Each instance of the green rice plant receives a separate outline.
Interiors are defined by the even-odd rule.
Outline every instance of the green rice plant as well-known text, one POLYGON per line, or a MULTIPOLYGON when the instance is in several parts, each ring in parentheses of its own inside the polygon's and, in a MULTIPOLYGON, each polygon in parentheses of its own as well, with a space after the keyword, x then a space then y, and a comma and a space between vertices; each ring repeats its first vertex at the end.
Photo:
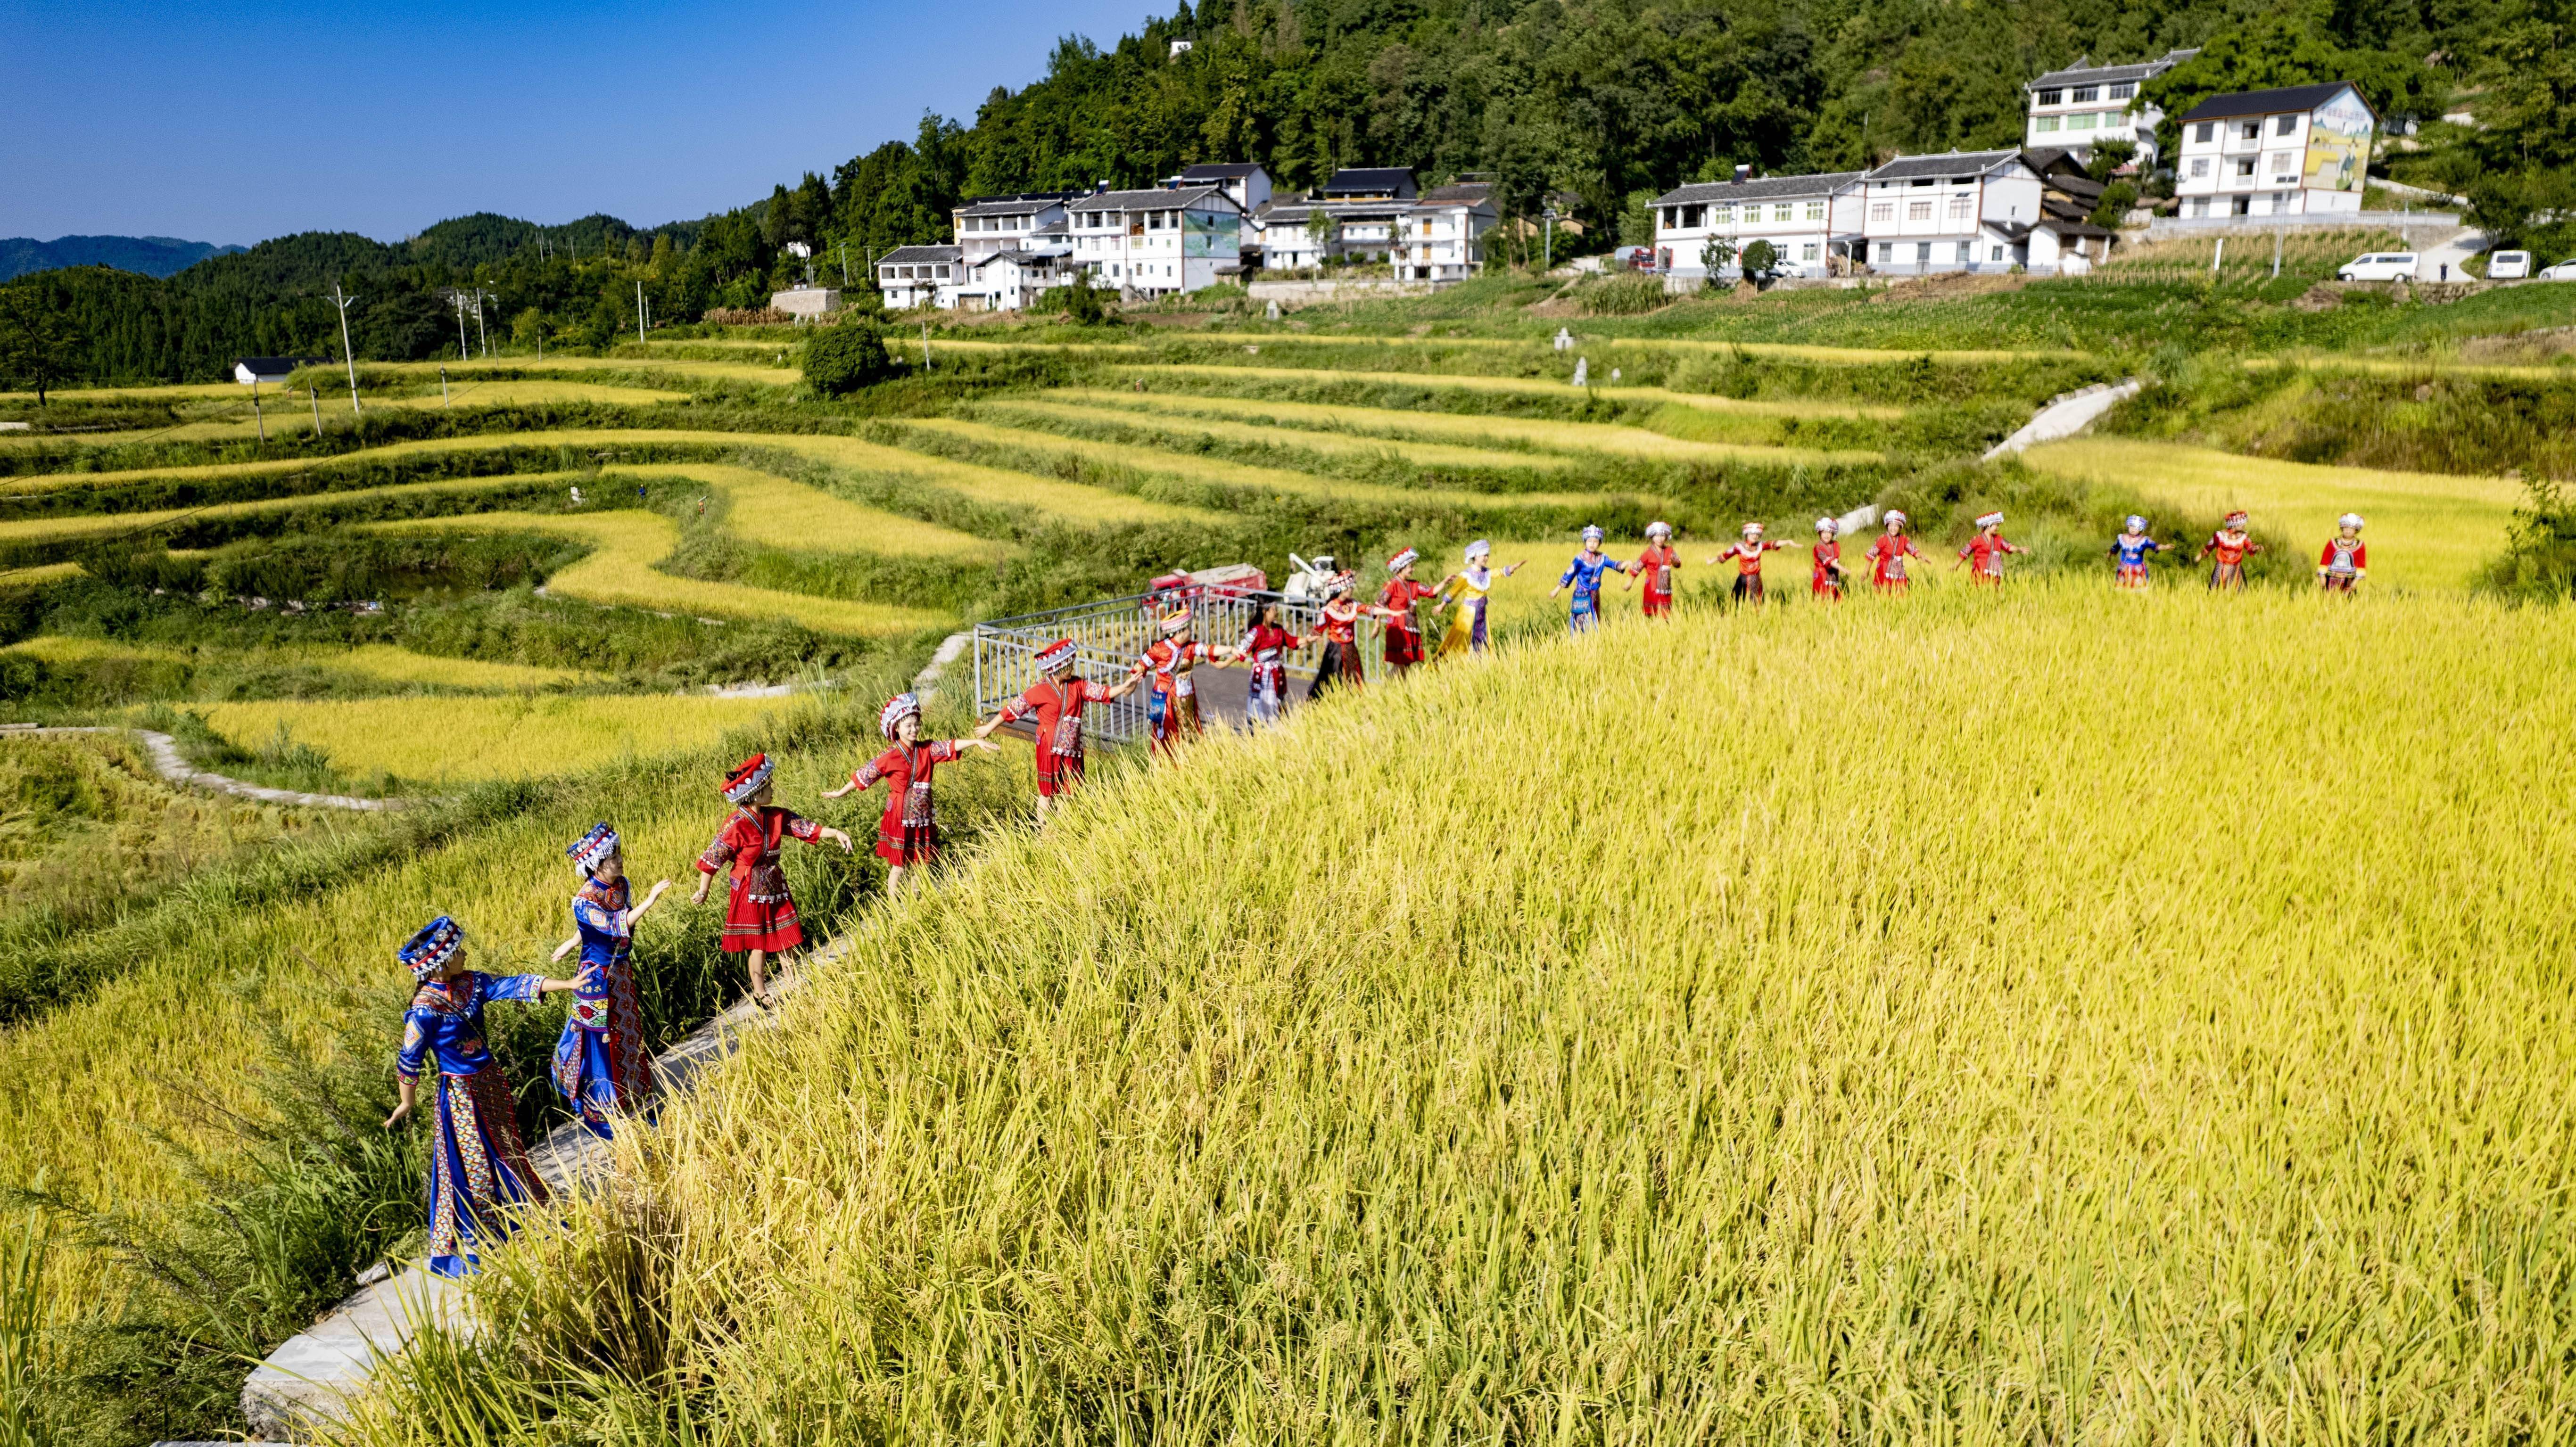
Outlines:
POLYGON ((1164 393, 1132 394, 1106 389, 1070 389, 1056 394, 1079 406, 1127 410, 1221 422, 1232 417, 1289 430, 1300 447, 1312 433, 1343 433, 1391 439, 1410 447, 1419 439, 1514 446, 1558 454, 1602 453, 1677 462, 1755 459, 1793 463, 1870 463, 1884 460, 1880 453, 1858 450, 1831 452, 1805 448, 1751 445, 1677 437, 1661 432, 1598 423, 1331 406, 1307 403, 1195 398, 1164 393))
POLYGON ((872 1441, 2547 1441, 2576 1432, 2575 1277, 2562 1197, 2576 1134, 2562 1100, 2576 1045, 2559 1025, 2576 841, 2568 800, 2492 785, 2554 770, 2576 716, 2552 613, 2425 596, 2118 594, 2097 580, 1620 623, 1328 701, 1264 737, 1211 739, 880 913, 765 1037, 618 1156, 624 1192, 573 1206, 481 1286, 484 1370, 403 1371, 353 1442, 537 1441, 625 1422, 631 1441, 872 1441))
POLYGON ((1003 548, 993 541, 852 502, 771 472, 736 465, 691 463, 620 467, 620 475, 652 479, 678 478, 706 483, 729 500, 725 529, 749 542, 777 549, 945 559, 989 559, 1003 548))
POLYGON ((571 514, 495 513, 415 519, 371 526, 395 533, 471 529, 545 532, 578 539, 593 547, 589 556, 551 576, 546 586, 553 594, 600 604, 755 621, 787 619, 825 633, 857 637, 894 637, 946 626, 950 615, 917 608, 812 596, 677 576, 655 570, 655 564, 672 554, 681 540, 678 527, 658 513, 625 510, 571 514))
MULTIPOLYGON (((381 683, 430 685, 462 691, 521 691, 594 681, 599 676, 582 670, 429 655, 386 644, 367 644, 343 651, 260 649, 261 662, 303 662, 381 683)), ((0 651, 34 657, 50 663, 74 665, 95 662, 126 662, 194 665, 212 661, 207 652, 102 639, 51 635, 22 640, 0 651)))
POLYGON ((343 778, 387 778, 394 787, 451 788, 464 783, 560 774, 600 759, 698 748, 783 706, 781 699, 689 696, 521 695, 503 697, 286 700, 209 704, 195 710, 213 730, 245 750, 269 738, 290 735, 306 747, 319 750, 343 778))
POLYGON ((1567 456, 1298 428, 1275 427, 1228 420, 1226 416, 1200 417, 1173 411, 1160 414, 1107 401, 1059 401, 1043 396, 982 404, 974 416, 1007 422, 1030 418, 1115 427, 1133 434, 1161 434, 1182 447, 1202 438, 1262 453, 1309 456, 1326 464, 1391 459, 1413 468, 1440 468, 1472 473, 1557 473, 1577 465, 1567 456))
POLYGON ((904 425, 910 435, 993 449, 995 456, 1043 467, 1045 457, 1068 458, 1212 489, 1209 505, 1221 505, 1227 490, 1276 493, 1318 500, 1361 502, 1390 507, 1446 506, 1457 508, 1580 508, 1598 500, 1597 495, 1569 492, 1477 493, 1368 484, 1285 468, 1256 466, 1187 452, 958 418, 939 418, 904 425))
MULTIPOLYGON (((1398 396, 1440 398, 1449 393, 1529 398, 1580 406, 1587 396, 1623 403, 1643 404, 1648 411, 1668 404, 1745 417, 1788 418, 1832 417, 1892 420, 1904 415, 1904 408, 1832 399, 1757 401, 1674 391, 1661 387, 1604 383, 1576 391, 1562 378, 1358 371, 1337 368, 1169 363, 1119 368, 1120 377, 1144 376, 1150 384, 1168 377, 1199 386, 1233 383, 1362 386, 1388 391, 1398 396)), ((1292 397, 1288 400, 1333 400, 1325 398, 1292 397)), ((1445 404, 1441 410, 1470 410, 1445 404)))

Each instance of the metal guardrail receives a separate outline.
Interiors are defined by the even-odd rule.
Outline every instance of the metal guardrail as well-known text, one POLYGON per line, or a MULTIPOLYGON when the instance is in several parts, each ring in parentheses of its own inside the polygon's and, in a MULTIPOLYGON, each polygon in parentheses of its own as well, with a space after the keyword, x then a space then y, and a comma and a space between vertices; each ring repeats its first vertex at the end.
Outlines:
MULTIPOLYGON (((1076 675, 1105 684, 1115 684, 1160 636, 1159 618, 1185 601, 1193 611, 1195 638, 1221 650, 1232 648, 1257 621, 1264 604, 1280 604, 1283 628, 1307 636, 1318 622, 1320 603, 1275 592, 1196 585, 1162 592, 1119 596, 1090 603, 978 623, 973 632, 975 698, 978 715, 987 717, 1041 679, 1034 655, 1060 638, 1071 638, 1077 645, 1076 675)), ((1121 698, 1085 711, 1085 737, 1110 744, 1144 741, 1149 731, 1143 687, 1121 698)), ((1383 672, 1382 624, 1363 618, 1358 637, 1367 677, 1375 681, 1383 672)), ((1283 660, 1291 680, 1312 680, 1320 662, 1321 642, 1311 640, 1283 660)))

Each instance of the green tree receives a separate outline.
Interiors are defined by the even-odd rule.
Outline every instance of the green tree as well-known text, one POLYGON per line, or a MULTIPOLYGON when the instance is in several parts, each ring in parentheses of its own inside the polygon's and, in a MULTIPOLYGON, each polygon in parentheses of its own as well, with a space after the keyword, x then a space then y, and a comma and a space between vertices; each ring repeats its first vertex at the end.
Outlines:
POLYGON ((1061 304, 1067 319, 1079 325, 1099 325, 1109 319, 1100 292, 1093 287, 1091 272, 1077 269, 1072 281, 1055 289, 1061 295, 1061 304))
POLYGON ((1701 260, 1711 282, 1715 281, 1719 273, 1736 261, 1738 249, 1733 241, 1712 235, 1704 242, 1701 252, 1701 260))
POLYGON ((0 287, 0 378, 37 392, 40 405, 48 405, 48 392, 76 376, 86 341, 70 316, 35 286, 0 287))
POLYGON ((1330 215, 1321 207, 1310 208, 1305 223, 1305 229, 1310 239, 1319 267, 1327 250, 1334 228, 1330 215))
POLYGON ((2438 114, 2448 89, 2436 71, 2410 56, 2377 50, 2347 50, 2301 17, 2280 16, 2212 38, 2196 57, 2142 86, 2139 100, 2160 107, 2167 117, 2158 126, 2160 154, 2173 155, 2179 150, 2179 117, 2214 95, 2336 81, 2351 81, 2383 121, 2438 114))
POLYGON ((2479 74, 2484 90, 2474 103, 2479 123, 2444 160, 2439 175, 2469 199, 2468 219, 2493 235, 2500 246, 2533 249, 2550 261, 2576 255, 2576 43, 2576 29, 2545 21, 2528 19, 2505 28, 2479 74))
POLYGON ((1757 239, 1744 246, 1741 262, 1743 275, 1758 284, 1768 280, 1780 269, 1783 258, 1778 248, 1767 239, 1757 239))
POLYGON ((814 329, 804 347, 803 374, 809 386, 821 396, 840 397, 887 378, 893 372, 888 353, 877 327, 856 319, 845 318, 835 324, 814 329))

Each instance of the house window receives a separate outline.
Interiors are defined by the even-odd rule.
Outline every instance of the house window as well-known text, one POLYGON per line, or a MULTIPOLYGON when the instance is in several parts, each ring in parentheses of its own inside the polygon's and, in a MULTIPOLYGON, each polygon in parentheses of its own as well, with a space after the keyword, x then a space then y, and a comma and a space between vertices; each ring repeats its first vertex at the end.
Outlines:
POLYGON ((2067 129, 2074 131, 2088 131, 2096 128, 2098 117, 2097 113, 2088 112, 2070 115, 2067 119, 2067 129))
POLYGON ((2206 218, 2209 214, 2209 200, 2206 196, 2192 199, 2190 213, 2195 218, 2206 218))
POLYGON ((1956 243, 1955 251, 1955 261, 1963 266, 1969 264, 1972 258, 1971 243, 1963 241, 1956 243))
POLYGON ((2035 119, 2033 123, 2033 129, 2035 133, 2053 133, 2059 129, 2060 121, 2058 117, 2052 116, 2043 116, 2035 119))
POLYGON ((1813 262, 1819 259, 1819 245, 1815 243, 1804 243, 1801 248, 1801 260, 1807 262, 1813 262))
POLYGON ((1990 261, 2001 262, 2005 260, 2005 248, 2000 244, 1995 244, 1990 247, 1990 261))
POLYGON ((1870 208, 1870 220, 1874 223, 1888 223, 1894 221, 1894 202, 1873 202, 1870 208))
POLYGON ((2193 178, 2203 178, 2209 174, 2209 167, 2208 158, 2194 158, 2190 163, 2189 175, 2193 178))
POLYGON ((1732 205, 1721 205, 1713 208, 1711 215, 1711 224, 1722 226, 1733 224, 1734 212, 1732 205))
POLYGON ((2239 139, 2251 141, 2260 139, 2261 126, 2259 121, 2248 121, 2240 124, 2239 131, 2239 139))
POLYGON ((2073 102, 2079 104, 2092 103, 2098 100, 2099 94, 2099 88, 2094 86, 2075 87, 2072 98, 2073 102))
POLYGON ((1774 206, 1774 221, 1779 222, 1788 222, 1794 220, 1796 207, 1792 204, 1782 203, 1774 206))
POLYGON ((2231 214, 2238 216, 2245 216, 2250 214, 2251 196, 2238 196, 2233 198, 2231 214))
POLYGON ((1948 218, 1953 221, 1963 221, 1969 217, 1972 203, 1970 195, 1954 195, 1949 201, 1947 210, 1948 218))
POLYGON ((2296 134, 2299 118, 2296 114, 2285 114, 2277 117, 2275 124, 2275 134, 2284 137, 2296 134))
POLYGON ((1932 258, 1933 247, 1931 243, 1915 243, 1915 259, 1918 264, 1928 265, 1932 258))
POLYGON ((2062 103, 2063 97, 2062 89, 2044 89, 2038 92, 2037 104, 2041 106, 2056 106, 2062 103))
POLYGON ((1804 216, 1807 221, 1820 221, 1824 219, 1826 210, 1825 203, 1821 201, 1812 201, 1805 204, 1804 216))
POLYGON ((1682 224, 1679 219, 1680 207, 1663 207, 1661 213, 1663 226, 1669 230, 1682 224))
POLYGON ((2235 175, 2241 179, 2249 179, 2254 175, 2256 163, 2252 157, 2239 160, 2236 164, 2235 175))
POLYGON ((1878 247, 1878 260, 1880 264, 1893 264, 1895 247, 1893 243, 1880 243, 1878 247))
POLYGON ((2117 101, 2124 101, 2133 98, 2135 94, 2135 84, 2131 82, 2124 82, 2110 86, 2109 99, 2117 101))
POLYGON ((2197 125, 2194 130, 2193 140, 2198 143, 2209 143, 2213 141, 2215 136, 2215 122, 2205 122, 2197 125))
POLYGON ((1908 221, 1928 221, 1932 219, 1933 204, 1929 199, 1908 202, 1907 217, 1908 221))
POLYGON ((1681 208, 1681 225, 1687 227, 1698 227, 1703 225, 1706 207, 1699 205, 1690 205, 1681 208))
POLYGON ((2283 153, 2272 157, 2272 180, 2275 185, 2291 185, 2297 182, 2298 163, 2295 153, 2283 153))

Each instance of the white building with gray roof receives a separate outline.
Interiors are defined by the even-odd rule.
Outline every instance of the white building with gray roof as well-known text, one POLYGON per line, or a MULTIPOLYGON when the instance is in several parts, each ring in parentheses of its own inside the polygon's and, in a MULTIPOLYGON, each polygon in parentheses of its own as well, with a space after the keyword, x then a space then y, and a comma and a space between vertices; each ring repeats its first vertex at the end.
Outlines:
POLYGON ((1092 273, 1100 284, 1145 297, 1187 293, 1240 276, 1245 212, 1223 185, 1198 185, 1125 191, 1100 190, 1072 198, 1067 203, 1070 263, 1092 273))
POLYGON ((2029 263, 2029 234, 2043 216, 2044 183, 2021 149, 1898 157, 1864 174, 1857 184, 1867 265, 1878 274, 1915 275, 1949 272, 2004 272, 2029 263))
POLYGON ((2024 84, 2028 97, 2026 145, 2070 150, 2088 160, 2095 145, 2113 139, 2134 143, 2141 173, 2157 168, 2156 128, 2165 115, 2161 109, 2138 101, 2141 86, 2200 53, 2195 49, 2173 49, 2155 60, 2097 67, 2082 57, 2071 67, 2046 73, 2024 84))
POLYGON ((1730 181, 1686 184, 1656 198, 1655 267, 1680 283, 1730 281, 1741 277, 1743 251, 1757 241, 1769 243, 1777 260, 1776 275, 1815 277, 1847 273, 1862 238, 1857 187, 1863 173, 1855 171, 1755 178, 1742 167, 1730 181))

